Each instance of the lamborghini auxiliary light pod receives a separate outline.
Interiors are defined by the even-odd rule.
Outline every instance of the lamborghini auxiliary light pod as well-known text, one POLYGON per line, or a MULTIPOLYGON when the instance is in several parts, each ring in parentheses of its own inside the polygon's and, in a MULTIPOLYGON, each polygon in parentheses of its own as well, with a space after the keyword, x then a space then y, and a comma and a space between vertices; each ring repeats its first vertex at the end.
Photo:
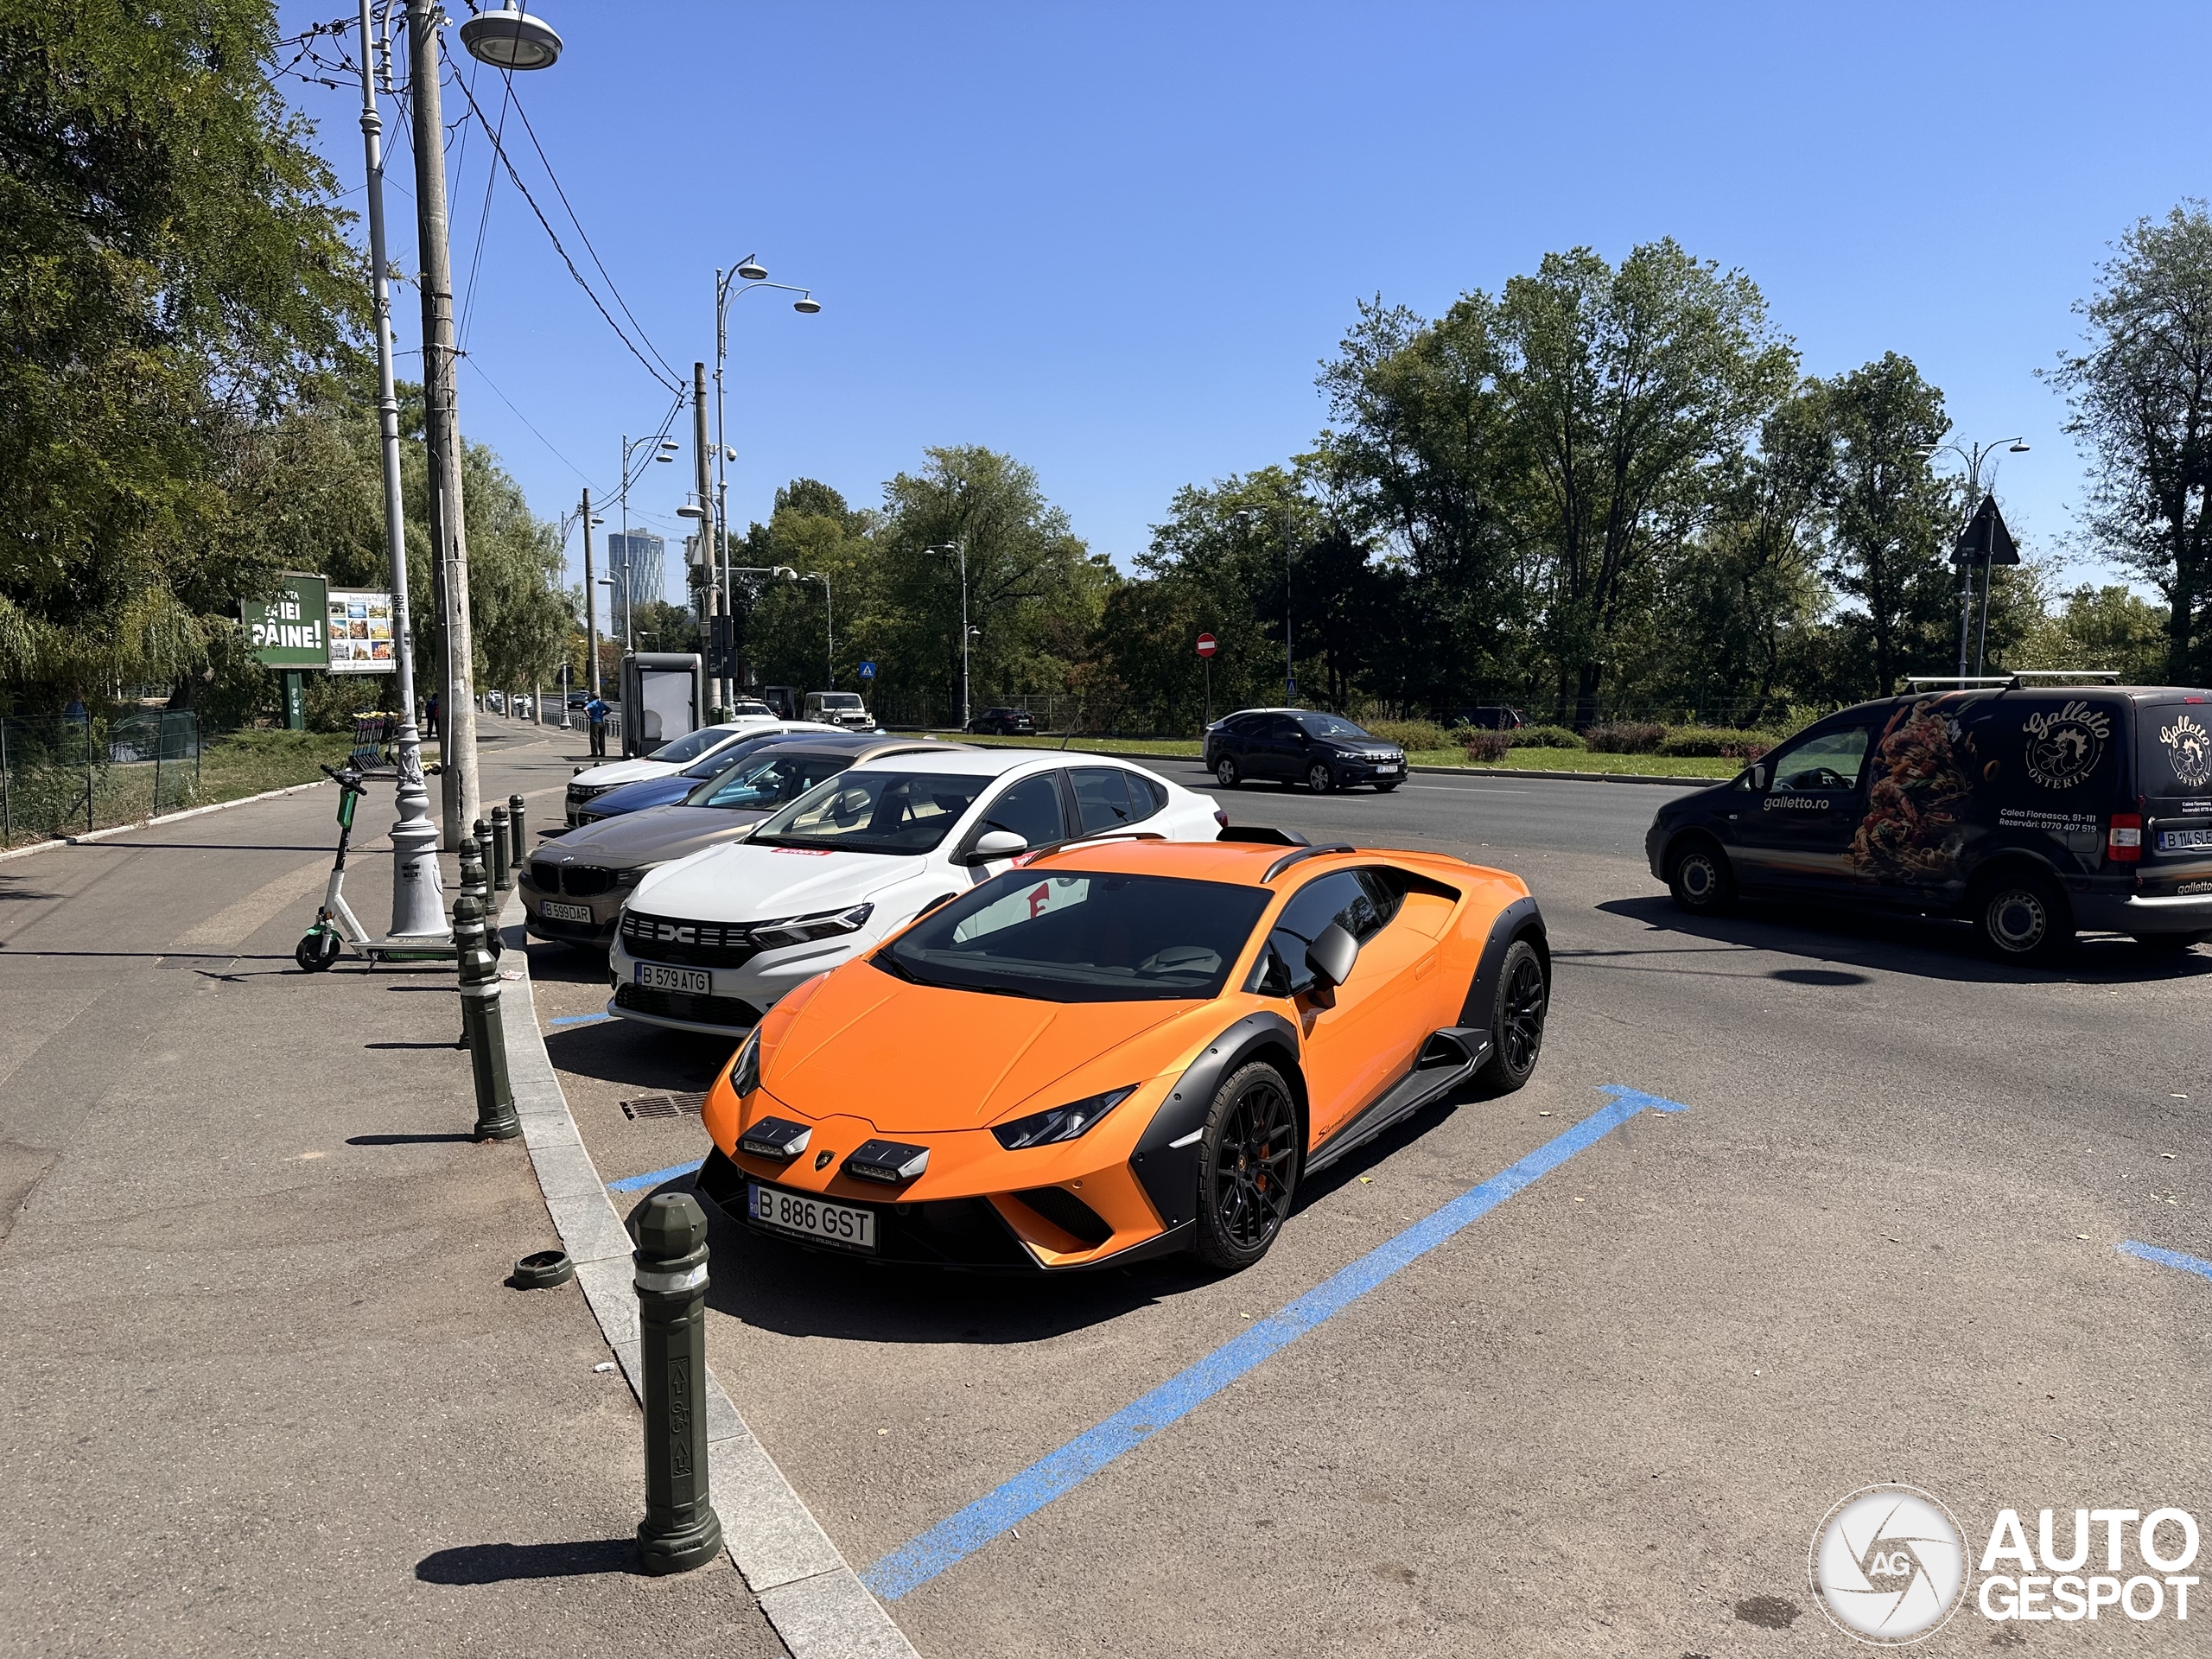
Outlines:
POLYGON ((738 1141, 741 1150, 752 1155, 785 1161, 798 1156, 806 1149, 810 1140, 811 1128, 772 1116, 760 1120, 746 1130, 738 1141))
POLYGON ((925 1169, 929 1154, 928 1148, 874 1138, 862 1145, 845 1160, 842 1172, 852 1178, 891 1185, 904 1184, 918 1177, 925 1169))

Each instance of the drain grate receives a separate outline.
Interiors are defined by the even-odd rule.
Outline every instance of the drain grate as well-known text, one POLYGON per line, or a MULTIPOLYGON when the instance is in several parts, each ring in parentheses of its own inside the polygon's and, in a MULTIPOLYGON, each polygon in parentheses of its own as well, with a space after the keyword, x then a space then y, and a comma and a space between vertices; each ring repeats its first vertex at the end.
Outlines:
POLYGON ((700 1116, 706 1099, 704 1093, 678 1093, 642 1096, 621 1101, 620 1104, 626 1116, 633 1120, 651 1118, 672 1118, 683 1116, 700 1116))

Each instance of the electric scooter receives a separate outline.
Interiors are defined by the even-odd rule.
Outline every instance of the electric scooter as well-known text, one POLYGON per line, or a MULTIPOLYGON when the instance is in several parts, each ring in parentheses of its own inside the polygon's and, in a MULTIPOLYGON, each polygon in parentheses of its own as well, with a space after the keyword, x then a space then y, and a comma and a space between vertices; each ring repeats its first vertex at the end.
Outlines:
MULTIPOLYGON (((452 939, 395 939, 372 936, 348 906, 342 890, 346 855, 357 804, 365 792, 365 773, 351 765, 336 770, 325 764, 320 767, 339 785, 340 792, 337 818, 341 829, 336 855, 317 919, 296 948, 296 960, 304 971, 317 972, 329 969, 348 946, 371 963, 454 960, 457 952, 452 939)), ((487 943, 494 957, 504 948, 497 930, 490 930, 487 943)))

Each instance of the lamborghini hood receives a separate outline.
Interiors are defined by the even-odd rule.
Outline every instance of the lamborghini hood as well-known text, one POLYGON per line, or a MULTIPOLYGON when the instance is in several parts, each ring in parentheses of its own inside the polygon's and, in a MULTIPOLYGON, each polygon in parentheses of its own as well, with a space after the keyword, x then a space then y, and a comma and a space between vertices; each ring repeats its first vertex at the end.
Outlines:
POLYGON ((762 1084, 773 1097, 812 1119, 848 1113, 863 1117, 886 1135, 979 1128, 1026 1109, 1036 1110, 1154 1076, 1186 1046, 1179 1026, 1211 1005, 1182 1001, 1060 1003, 910 984, 862 962, 854 962, 825 982, 763 1058, 762 1084))

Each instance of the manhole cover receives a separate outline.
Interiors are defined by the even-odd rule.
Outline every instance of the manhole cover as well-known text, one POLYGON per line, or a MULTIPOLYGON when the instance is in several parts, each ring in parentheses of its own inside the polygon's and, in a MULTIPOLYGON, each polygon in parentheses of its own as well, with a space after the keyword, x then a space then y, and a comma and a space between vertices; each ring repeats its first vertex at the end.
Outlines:
POLYGON ((642 1096, 621 1101, 620 1104, 626 1116, 633 1120, 650 1118, 672 1118, 683 1116, 697 1116, 702 1115, 705 1100, 704 1093, 679 1093, 642 1096))

